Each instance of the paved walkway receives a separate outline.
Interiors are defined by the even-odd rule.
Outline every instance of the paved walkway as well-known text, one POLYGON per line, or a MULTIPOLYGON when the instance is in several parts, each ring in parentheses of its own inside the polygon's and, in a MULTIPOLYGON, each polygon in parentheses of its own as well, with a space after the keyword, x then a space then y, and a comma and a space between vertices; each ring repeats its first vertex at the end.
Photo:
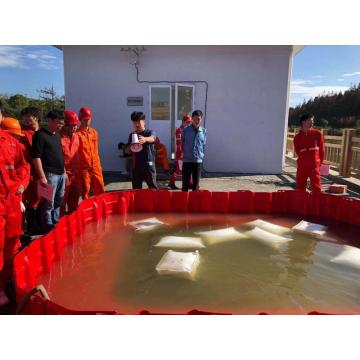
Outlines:
MULTIPOLYGON (((261 192, 295 189, 296 185, 296 163, 292 158, 287 158, 285 166, 283 170, 283 174, 275 175, 228 174, 205 174, 201 180, 201 189, 213 191, 235 191, 240 189, 261 192)), ((348 185, 349 191, 349 195, 353 197, 360 198, 360 180, 352 178, 345 179, 338 176, 338 172, 332 171, 328 177, 322 177, 322 183, 323 189, 325 192, 330 184, 337 183, 348 185)), ((106 190, 109 191, 131 189, 131 183, 126 177, 118 176, 106 176, 106 190)), ((159 174, 158 186, 166 190, 168 182, 163 174, 159 174)), ((180 180, 175 183, 180 190, 181 182, 180 180)))

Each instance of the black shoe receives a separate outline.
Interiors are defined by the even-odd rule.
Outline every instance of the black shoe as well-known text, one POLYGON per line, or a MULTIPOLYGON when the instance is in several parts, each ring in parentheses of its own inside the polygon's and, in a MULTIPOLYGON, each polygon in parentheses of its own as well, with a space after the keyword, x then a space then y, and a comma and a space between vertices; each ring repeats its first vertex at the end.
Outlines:
POLYGON ((175 190, 180 189, 174 184, 170 184, 169 183, 168 188, 172 190, 175 190))

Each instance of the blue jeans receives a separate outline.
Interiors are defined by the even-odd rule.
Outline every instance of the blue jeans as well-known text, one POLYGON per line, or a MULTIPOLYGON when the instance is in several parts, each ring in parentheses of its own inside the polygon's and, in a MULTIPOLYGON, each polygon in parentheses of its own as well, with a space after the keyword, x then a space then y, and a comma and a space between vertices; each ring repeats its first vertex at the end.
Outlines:
POLYGON ((45 173, 46 179, 47 177, 48 184, 53 185, 55 189, 54 194, 52 201, 46 199, 42 199, 41 207, 40 212, 41 220, 41 224, 43 233, 47 233, 52 230, 59 221, 60 213, 60 208, 64 197, 65 185, 65 174, 59 175, 51 173, 45 173))

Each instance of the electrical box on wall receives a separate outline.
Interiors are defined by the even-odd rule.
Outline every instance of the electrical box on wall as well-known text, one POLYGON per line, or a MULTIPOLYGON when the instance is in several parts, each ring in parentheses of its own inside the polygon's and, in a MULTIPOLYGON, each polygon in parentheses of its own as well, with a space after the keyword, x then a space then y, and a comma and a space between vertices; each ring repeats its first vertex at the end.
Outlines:
POLYGON ((132 96, 134 97, 127 97, 127 106, 143 106, 143 97, 139 96, 140 97, 136 97, 132 96))

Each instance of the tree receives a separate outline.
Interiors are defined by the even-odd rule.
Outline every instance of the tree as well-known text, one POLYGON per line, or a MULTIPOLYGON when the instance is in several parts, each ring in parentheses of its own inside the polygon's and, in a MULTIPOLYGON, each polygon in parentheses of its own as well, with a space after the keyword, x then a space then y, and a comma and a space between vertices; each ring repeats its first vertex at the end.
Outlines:
POLYGON ((357 123, 356 121, 360 118, 360 83, 357 85, 352 85, 348 90, 343 93, 337 93, 333 92, 325 93, 302 103, 295 107, 289 109, 289 127, 298 124, 299 117, 304 113, 313 113, 315 117, 315 123, 322 127, 338 128, 340 129, 346 127, 355 127, 357 123))
POLYGON ((322 128, 327 128, 329 123, 327 120, 322 118, 323 119, 320 119, 317 123, 318 126, 322 128))
POLYGON ((65 100, 64 96, 58 96, 55 91, 53 87, 39 90, 40 94, 43 94, 37 99, 32 98, 19 94, 10 95, 4 94, 0 94, 0 99, 4 104, 6 111, 6 115, 17 119, 21 120, 21 112, 25 107, 30 106, 34 106, 39 108, 41 112, 41 119, 45 119, 47 113, 51 110, 58 110, 63 111, 65 106, 65 100), (50 89, 51 93, 47 94, 46 92, 50 89))

